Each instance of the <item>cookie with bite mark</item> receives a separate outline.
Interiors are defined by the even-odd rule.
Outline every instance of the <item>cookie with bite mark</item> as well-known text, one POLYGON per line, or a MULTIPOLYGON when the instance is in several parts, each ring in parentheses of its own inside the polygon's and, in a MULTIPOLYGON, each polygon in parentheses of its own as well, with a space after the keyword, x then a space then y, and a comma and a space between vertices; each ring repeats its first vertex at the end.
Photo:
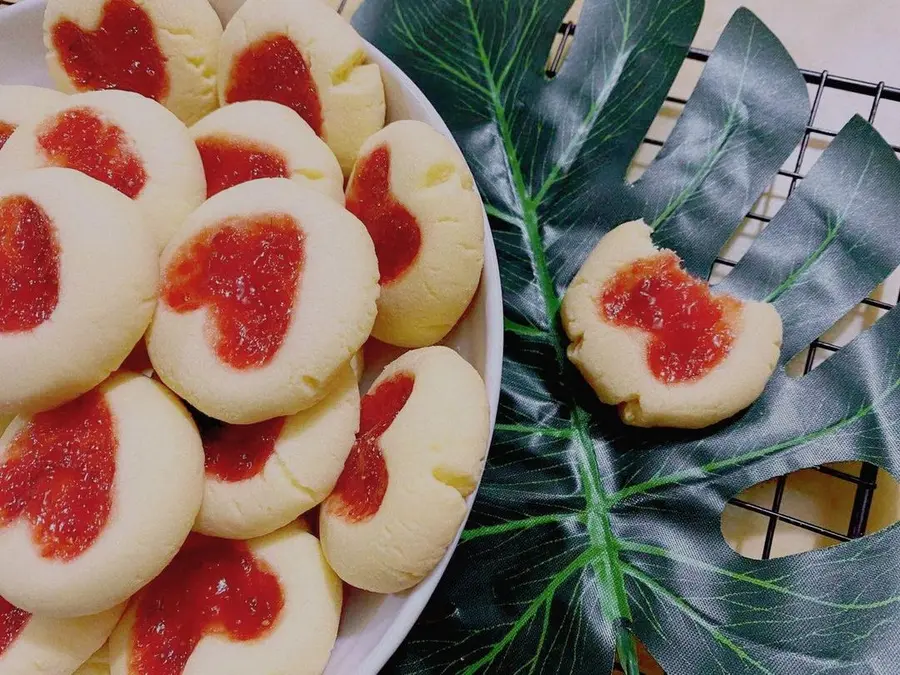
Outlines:
POLYGON ((362 589, 380 593, 395 593, 414 586, 437 565, 456 535, 467 511, 466 498, 477 487, 489 438, 489 409, 484 383, 476 370, 454 351, 445 347, 429 347, 408 352, 386 367, 362 399, 360 431, 332 494, 320 509, 320 533, 323 549, 332 568, 345 582, 362 589))
POLYGON ((0 150, 16 128, 22 124, 36 118, 40 118, 64 104, 67 96, 55 90, 39 87, 23 85, 0 85, 0 150))
POLYGON ((155 309, 159 274, 156 245, 135 204, 110 187, 69 169, 47 168, 0 179, 0 415, 45 410, 71 400, 102 382, 126 357, 145 330, 155 309))
POLYGON ((165 567, 182 545, 199 511, 203 489, 203 447, 194 422, 182 404, 158 382, 134 373, 114 376, 99 387, 58 408, 28 417, 16 417, 0 439, 0 594, 21 609, 40 615, 62 618, 84 616, 105 611, 125 601, 165 567))
POLYGON ((134 92, 161 103, 187 124, 191 124, 217 107, 216 76, 218 49, 223 27, 208 0, 48 0, 44 17, 44 37, 50 74, 60 89, 69 93, 110 89, 134 92))
POLYGON ((248 0, 233 16, 223 33, 219 59, 219 97, 222 104, 250 100, 270 100, 294 109, 332 149, 345 174, 349 174, 360 148, 366 139, 385 124, 385 97, 379 66, 368 62, 363 41, 353 28, 332 9, 319 0, 248 0))
POLYGON ((371 136, 363 146, 347 186, 347 208, 365 224, 373 240, 379 261, 381 292, 373 336, 386 343, 411 348, 432 345, 446 336, 464 313, 477 290, 484 261, 484 230, 482 205, 467 165, 452 141, 424 123, 412 120, 393 123, 371 136))
POLYGON ((154 232, 160 249, 180 226, 184 218, 206 198, 206 184, 200 156, 187 129, 173 114, 157 103, 135 93, 109 90, 77 94, 67 98, 64 105, 46 115, 21 125, 0 151, 0 177, 28 169, 51 166, 75 169, 111 186, 134 201, 140 207, 147 225, 154 232))

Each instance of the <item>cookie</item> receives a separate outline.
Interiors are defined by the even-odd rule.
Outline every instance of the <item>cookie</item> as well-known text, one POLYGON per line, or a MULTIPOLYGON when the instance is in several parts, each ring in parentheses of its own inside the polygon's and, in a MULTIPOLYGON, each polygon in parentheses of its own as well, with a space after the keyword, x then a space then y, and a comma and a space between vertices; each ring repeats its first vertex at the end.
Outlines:
POLYGON ((85 662, 81 666, 73 675, 110 675, 109 649, 108 643, 104 643, 104 645, 99 649, 85 662))
POLYGON ((362 400, 360 431, 335 488, 320 510, 320 535, 325 555, 333 569, 344 581, 356 587, 379 593, 399 592, 416 584, 438 564, 456 535, 467 512, 466 497, 477 487, 489 438, 489 409, 484 383, 476 370, 454 351, 445 347, 430 347, 408 352, 386 367, 362 400))
POLYGON ((171 113, 157 103, 134 93, 119 91, 97 91, 68 97, 65 105, 49 115, 22 125, 0 152, 0 178, 13 172, 47 166, 55 166, 75 169, 111 186, 135 201, 141 209, 161 248, 180 226, 185 217, 205 199, 206 185, 200 156, 186 127, 171 113))
POLYGON ((0 179, 0 415, 45 410, 75 398, 103 381, 125 358, 147 328, 154 310, 159 276, 156 245, 135 204, 108 186, 69 169, 47 168, 0 179))
POLYGON ((184 675, 246 675, 250 673, 277 673, 281 675, 318 675, 323 672, 336 638, 342 603, 342 585, 324 560, 318 540, 297 522, 269 535, 244 542, 192 534, 172 564, 136 597, 110 639, 111 675, 135 675, 162 672, 184 675))
POLYGON ((205 415, 233 424, 249 424, 292 414, 310 407, 326 395, 343 366, 364 342, 374 321, 378 291, 377 263, 372 243, 361 223, 329 198, 284 178, 253 180, 217 194, 195 211, 167 247, 161 259, 162 291, 146 342, 155 373, 174 391, 205 415))
POLYGON ((83 616, 105 611, 129 598, 168 564, 187 536, 201 505, 203 485, 203 457, 201 440, 191 417, 177 399, 156 381, 140 375, 122 373, 66 405, 29 417, 16 417, 0 439, 0 594, 22 609, 37 614, 60 618, 83 616))
POLYGON ((64 104, 67 96, 57 91, 45 88, 23 85, 0 85, 0 150, 18 126, 33 119, 41 118, 64 104))
POLYGON ((124 611, 124 605, 120 605, 97 615, 70 619, 55 619, 32 615, 17 608, 0 597, 0 672, 4 675, 70 675, 77 670, 76 675, 102 675, 80 667, 106 641, 124 611))
POLYGON ((750 405, 762 392, 779 359, 783 326, 776 310, 768 303, 745 301, 723 294, 711 293, 707 283, 689 276, 682 268, 675 252, 656 249, 651 240, 651 229, 642 221, 633 221, 616 227, 599 241, 569 286, 562 304, 562 322, 571 341, 567 354, 604 403, 618 405, 623 422, 640 427, 662 426, 700 429, 729 417, 750 405))
POLYGON ((352 446, 359 423, 360 399, 356 377, 349 366, 345 366, 333 390, 315 406, 287 418, 281 417, 250 425, 227 425, 207 419, 199 421, 206 459, 206 482, 203 503, 193 530, 207 535, 236 539, 249 539, 267 534, 286 525, 325 499, 332 490, 352 446))
POLYGON ((290 178, 331 198, 340 204, 344 204, 343 177, 339 164, 331 151, 302 118, 289 108, 269 101, 248 101, 229 105, 214 112, 193 126, 190 130, 201 156, 205 170, 208 198, 227 188, 255 179, 280 177, 290 178))
POLYGON ((347 208, 365 224, 374 242, 379 262, 381 292, 373 335, 382 342, 405 347, 421 347, 437 343, 453 328, 468 306, 478 286, 484 261, 484 231, 482 206, 471 174, 462 156, 450 140, 427 125, 416 121, 400 121, 391 124, 369 138, 362 148, 347 187, 347 208))
POLYGON ((349 174, 360 148, 365 140, 384 125, 385 113, 384 90, 379 67, 368 62, 363 41, 348 23, 320 0, 247 0, 226 26, 222 39, 219 60, 219 97, 222 104, 250 100, 270 100, 294 109, 332 149, 345 174, 349 174))
POLYGON ((60 89, 69 93, 96 90, 114 89, 135 92, 161 103, 187 124, 191 124, 217 107, 216 72, 222 27, 217 15, 207 0, 48 0, 44 18, 44 37, 50 74, 60 89))

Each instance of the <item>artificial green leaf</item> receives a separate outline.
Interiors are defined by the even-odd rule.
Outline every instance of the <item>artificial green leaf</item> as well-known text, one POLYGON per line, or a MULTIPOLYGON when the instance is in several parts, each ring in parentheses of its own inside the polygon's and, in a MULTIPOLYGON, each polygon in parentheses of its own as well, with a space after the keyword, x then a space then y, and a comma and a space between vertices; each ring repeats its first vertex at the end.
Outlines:
MULTIPOLYGON (((618 223, 641 215, 655 226, 655 241, 675 248, 695 273, 705 274, 722 244, 795 146, 808 117, 808 95, 802 79, 778 40, 746 9, 733 17, 663 153, 634 187, 625 182, 625 170, 666 95, 700 20, 702 0, 587 0, 568 59, 555 79, 542 72, 553 36, 569 3, 562 0, 367 0, 353 23, 416 81, 447 120, 474 171, 490 215, 504 283, 506 338, 503 385, 494 442, 470 521, 438 591, 387 673, 604 673, 617 655, 628 673, 637 673, 633 635, 640 638, 670 674, 891 672, 899 647, 888 635, 900 623, 900 528, 824 551, 767 562, 744 559, 724 544, 718 519, 727 501, 746 487, 798 468, 836 460, 870 460, 900 475, 899 310, 890 313, 866 334, 808 376, 791 380, 780 366, 759 402, 732 420, 702 431, 644 430, 622 426, 614 409, 601 405, 565 359, 566 342, 557 317, 563 291, 595 241, 618 223)), ((900 165, 871 127, 855 118, 848 124, 726 283, 729 290, 745 298, 772 300, 785 319, 785 359, 810 342, 900 263, 889 236, 900 195, 900 165)))

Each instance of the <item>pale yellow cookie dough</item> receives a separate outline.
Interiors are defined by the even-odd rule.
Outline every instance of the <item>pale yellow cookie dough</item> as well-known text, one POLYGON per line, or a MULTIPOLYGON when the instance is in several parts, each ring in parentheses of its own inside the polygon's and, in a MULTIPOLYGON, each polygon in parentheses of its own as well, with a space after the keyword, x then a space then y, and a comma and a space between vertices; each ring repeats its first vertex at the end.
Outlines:
POLYGON ((654 377, 646 361, 647 334, 639 329, 613 326, 600 317, 597 298, 605 283, 627 264, 660 253, 651 240, 651 229, 642 221, 633 221, 619 226, 604 236, 590 254, 567 290, 562 305, 563 325, 571 341, 567 354, 604 403, 619 405, 620 416, 627 424, 646 427, 658 426, 702 428, 727 418, 750 405, 762 392, 778 361, 781 346, 782 328, 780 317, 772 305, 761 302, 742 301, 734 330, 735 338, 730 350, 723 360, 705 375, 694 380, 667 385, 654 377))
POLYGON ((371 517, 355 522, 342 514, 342 498, 335 493, 323 503, 320 513, 320 535, 324 552, 331 566, 344 581, 359 588, 380 593, 395 593, 414 586, 438 564, 456 535, 467 511, 466 498, 475 488, 480 477, 490 433, 488 403, 484 383, 475 369, 451 349, 439 346, 410 351, 388 365, 369 390, 376 391, 379 385, 397 375, 408 374, 414 377, 413 389, 407 401, 378 442, 386 464, 388 483, 380 508, 371 517))
POLYGON ((29 121, 41 118, 65 103, 66 95, 55 90, 39 87, 24 85, 0 85, 0 149, 4 144, 2 129, 4 125, 16 128, 29 121))
MULTIPOLYGON (((216 87, 219 43, 222 35, 222 26, 216 13, 207 0, 141 0, 137 3, 148 16, 154 28, 154 38, 165 59, 165 68, 168 81, 168 92, 160 102, 187 124, 192 124, 218 106, 216 87)), ((82 90, 66 71, 60 59, 51 34, 52 29, 62 21, 72 21, 86 31, 93 31, 99 27, 107 0, 48 0, 44 18, 44 40, 47 51, 47 63, 51 76, 61 90, 72 93, 82 90)))
MULTIPOLYGON (((353 208, 352 201, 360 162, 377 148, 388 148, 390 159, 389 185, 394 198, 411 213, 418 223, 421 235, 421 247, 411 265, 397 278, 382 284, 373 336, 386 343, 409 348, 432 345, 446 336, 466 310, 478 287, 484 260, 484 231, 482 206, 470 171, 453 142, 426 124, 416 121, 399 121, 389 125, 369 138, 360 150, 360 159, 348 183, 348 207, 353 208)), ((360 210, 355 214, 366 224, 367 214, 360 210)))
POLYGON ((22 125, 0 151, 0 179, 11 173, 50 165, 50 161, 36 141, 42 132, 51 128, 57 119, 68 111, 84 108, 91 110, 107 123, 118 126, 141 162, 146 175, 146 182, 133 200, 141 208, 147 225, 151 228, 161 249, 191 211, 202 203, 206 196, 206 184, 200 156, 186 127, 170 112, 154 101, 130 92, 106 90, 73 95, 67 98, 63 106, 43 117, 22 125))
POLYGON ((323 124, 321 135, 335 154, 345 174, 349 174, 361 146, 366 139, 384 125, 385 115, 384 90, 379 68, 376 64, 368 63, 362 39, 335 11, 319 0, 248 0, 236 13, 226 27, 222 40, 219 61, 219 97, 222 104, 236 101, 228 94, 234 62, 244 50, 260 40, 286 34, 295 44, 309 67, 321 103, 323 124))
POLYGON ((0 201, 17 194, 29 197, 46 215, 54 228, 59 248, 59 297, 48 319, 28 331, 0 332, 0 416, 48 409, 72 399, 99 384, 121 364, 147 328, 155 307, 159 274, 156 245, 135 204, 116 190, 72 170, 48 167, 0 179, 0 201))
MULTIPOLYGON (((81 554, 63 563, 42 556, 32 537, 32 526, 22 518, 0 529, 0 595, 27 611, 53 617, 78 617, 102 612, 128 599, 167 565, 190 531, 202 501, 204 460, 201 441, 194 422, 182 404, 158 382, 138 374, 123 374, 112 377, 100 387, 113 417, 117 441, 116 464, 110 515, 97 539, 81 554)), ((27 426, 29 418, 17 417, 0 438, 0 464, 14 438, 27 426)))

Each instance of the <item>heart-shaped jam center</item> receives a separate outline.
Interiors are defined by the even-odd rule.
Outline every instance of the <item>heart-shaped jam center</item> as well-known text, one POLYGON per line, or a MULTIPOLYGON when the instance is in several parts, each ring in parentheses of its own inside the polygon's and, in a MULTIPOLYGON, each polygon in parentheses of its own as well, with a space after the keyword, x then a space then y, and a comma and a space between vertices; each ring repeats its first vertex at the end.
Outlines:
POLYGON ((230 218, 200 232, 182 245, 166 268, 162 296, 166 304, 175 312, 184 313, 207 307, 210 321, 208 337, 221 361, 237 370, 264 366, 273 359, 283 343, 289 329, 305 256, 305 236, 293 217, 282 212, 230 218))
POLYGON ((230 74, 224 100, 229 103, 252 100, 266 100, 282 104, 294 110, 305 120, 317 135, 322 136, 323 130, 322 107, 317 88, 308 63, 294 42, 287 35, 277 34, 261 39, 249 45, 236 56, 230 74))
POLYGON ((277 418, 249 425, 232 425, 223 423, 195 412, 194 416, 200 430, 204 449, 206 474, 220 481, 232 483, 247 480, 261 474, 269 460, 275 452, 275 445, 284 427, 284 418, 277 418))
POLYGON ((291 177, 287 160, 278 149, 248 139, 234 138, 222 135, 212 135, 201 138, 195 141, 203 163, 207 185, 207 197, 211 197, 221 191, 252 180, 264 178, 291 177))
POLYGON ((135 92, 161 102, 169 92, 169 79, 166 67, 166 58, 157 42, 152 21, 147 13, 136 0, 108 0, 103 7, 98 28, 87 31, 71 20, 61 20, 50 30, 52 43, 62 66, 78 90, 116 89, 135 92))
POLYGON ((17 127, 14 125, 0 120, 0 149, 2 149, 6 142, 15 130, 17 127))
POLYGON ((254 556, 245 542, 214 538, 192 533, 172 562, 138 597, 132 636, 132 649, 129 672, 139 675, 181 675, 189 658, 203 637, 211 635, 221 635, 233 641, 243 642, 261 638, 274 628, 284 607, 284 597, 278 578, 266 563, 254 556))
POLYGON ((401 277, 415 261, 421 247, 421 230, 415 217, 393 195, 390 185, 391 156, 387 146, 383 144, 358 161, 347 192, 347 209, 363 222, 373 240, 378 261, 381 285, 387 285, 401 277))
POLYGON ((640 329, 649 335, 646 351, 648 365, 656 379, 667 384, 687 382, 704 376, 727 356, 735 339, 733 327, 741 302, 729 296, 712 296, 707 284, 692 277, 681 268, 679 258, 673 252, 663 252, 657 255, 637 260, 617 272, 605 285, 598 298, 599 312, 602 319, 615 325, 640 329))
POLYGON ((74 169, 108 185, 133 199, 140 194, 147 182, 147 175, 140 158, 136 152, 130 139, 120 127, 103 119, 95 110, 87 107, 79 107, 66 110, 43 123, 38 132, 38 144, 50 165, 74 169))
POLYGON ((4 653, 15 641, 24 629, 31 617, 30 614, 14 606, 2 597, 0 597, 0 660, 4 653))
POLYGON ((29 197, 22 195, 0 197, 0 334, 32 330, 48 319, 58 304, 60 285, 60 249, 55 228, 46 213, 29 197))
POLYGON ((23 517, 31 524, 33 539, 43 558, 68 561, 78 557, 97 540, 109 518, 113 499, 112 489, 116 470, 117 440, 111 411, 102 393, 94 390, 56 409, 36 414, 11 441, 0 469, 0 527, 8 526, 23 517))
POLYGON ((360 426, 353 446, 332 494, 328 499, 326 508, 350 522, 359 522, 369 519, 377 513, 385 496, 389 479, 387 468, 380 442, 382 436, 390 427, 407 402, 413 391, 415 379, 410 373, 399 373, 384 381, 362 398, 360 426))

